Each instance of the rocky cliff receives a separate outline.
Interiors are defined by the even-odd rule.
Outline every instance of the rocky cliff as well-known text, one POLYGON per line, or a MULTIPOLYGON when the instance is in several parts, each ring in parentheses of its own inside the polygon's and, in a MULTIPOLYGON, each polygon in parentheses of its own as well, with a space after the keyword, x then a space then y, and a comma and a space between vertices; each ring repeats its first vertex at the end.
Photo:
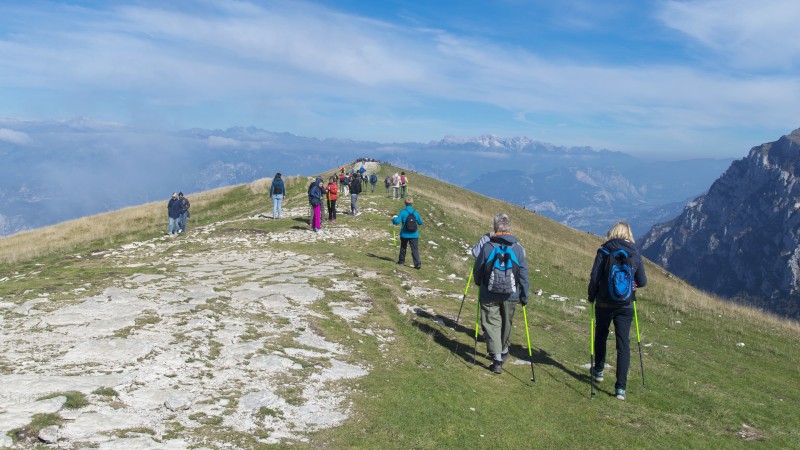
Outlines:
POLYGON ((696 286, 726 298, 736 299, 779 314, 796 318, 800 317, 800 188, 798 180, 800 169, 800 128, 774 142, 754 147, 744 159, 736 161, 712 186, 708 192, 687 205, 682 214, 670 222, 654 226, 641 242, 644 255, 696 286))

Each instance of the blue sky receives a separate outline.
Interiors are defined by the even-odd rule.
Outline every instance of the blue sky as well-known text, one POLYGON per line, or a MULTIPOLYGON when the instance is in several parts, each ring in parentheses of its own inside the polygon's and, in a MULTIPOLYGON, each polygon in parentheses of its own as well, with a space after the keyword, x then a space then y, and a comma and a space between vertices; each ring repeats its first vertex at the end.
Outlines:
POLYGON ((5 1, 0 4, 0 116, 23 119, 64 119, 79 116, 142 127, 175 130, 196 127, 252 126, 306 136, 397 142, 438 140, 446 135, 473 136, 490 133, 503 137, 523 136, 559 145, 586 145, 659 158, 712 157, 743 157, 753 145, 774 140, 800 125, 800 0, 603 1, 599 0, 451 0, 204 1, 5 1))

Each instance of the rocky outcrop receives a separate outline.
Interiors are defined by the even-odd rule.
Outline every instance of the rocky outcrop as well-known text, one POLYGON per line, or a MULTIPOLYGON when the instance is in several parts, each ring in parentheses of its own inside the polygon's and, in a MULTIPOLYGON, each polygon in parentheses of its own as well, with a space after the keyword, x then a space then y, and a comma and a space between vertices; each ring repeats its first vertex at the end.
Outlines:
POLYGON ((688 204, 681 215, 670 222, 654 226, 640 241, 644 255, 696 286, 725 298, 733 298, 794 319, 800 317, 800 185, 800 128, 774 142, 752 148, 747 157, 737 161, 713 184, 708 192, 688 204))

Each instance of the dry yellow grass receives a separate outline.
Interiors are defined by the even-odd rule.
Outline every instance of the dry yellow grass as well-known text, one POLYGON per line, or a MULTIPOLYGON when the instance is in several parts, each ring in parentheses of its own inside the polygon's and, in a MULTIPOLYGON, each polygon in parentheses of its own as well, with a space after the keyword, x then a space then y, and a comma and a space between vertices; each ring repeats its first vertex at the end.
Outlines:
MULTIPOLYGON (((0 239, 0 264, 10 264, 28 260, 53 253, 68 252, 92 242, 108 242, 122 233, 134 233, 152 229, 154 233, 166 232, 167 226, 166 204, 168 199, 85 217, 38 229, 18 233, 0 239)), ((209 203, 221 198, 234 187, 226 187, 196 194, 188 194, 193 210, 201 210, 209 203)))

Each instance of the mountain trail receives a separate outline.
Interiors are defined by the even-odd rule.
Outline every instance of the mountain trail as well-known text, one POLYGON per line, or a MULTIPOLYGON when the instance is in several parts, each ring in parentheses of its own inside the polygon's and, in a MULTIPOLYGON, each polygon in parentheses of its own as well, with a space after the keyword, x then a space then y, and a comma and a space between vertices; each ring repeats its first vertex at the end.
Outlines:
MULTIPOLYGON (((195 229, 177 238, 164 236, 92 254, 113 266, 137 269, 142 272, 114 280, 101 294, 83 298, 84 287, 74 290, 72 300, 51 302, 46 295, 19 306, 11 301, 0 304, 4 330, 0 340, 0 436, 29 424, 35 414, 57 414, 64 420, 55 431, 58 447, 138 448, 157 447, 182 448, 226 445, 225 434, 217 431, 221 428, 255 435, 258 441, 266 444, 307 440, 308 433, 335 426, 348 417, 348 394, 358 386, 354 381, 370 372, 344 344, 331 341, 316 331, 311 319, 326 317, 319 306, 326 303, 332 314, 349 323, 357 333, 376 337, 384 345, 393 339, 391 330, 373 329, 358 320, 372 309, 363 291, 363 281, 378 276, 375 271, 351 269, 331 261, 303 254, 303 246, 316 241, 345 242, 355 239, 356 232, 344 225, 328 226, 321 235, 297 228, 274 233, 220 232, 238 221, 226 221, 195 229), (69 392, 80 392, 89 404, 72 410, 65 406, 69 392), (270 248, 274 243, 303 243, 290 252, 270 248), (313 277, 330 280, 326 289, 309 277, 308 267, 314 267, 313 277), (352 293, 336 301, 327 298, 338 291, 352 293)), ((388 232, 363 230, 356 236, 362 240, 389 240, 388 232)), ((298 207, 284 211, 287 218, 303 218, 309 209, 298 207)))

